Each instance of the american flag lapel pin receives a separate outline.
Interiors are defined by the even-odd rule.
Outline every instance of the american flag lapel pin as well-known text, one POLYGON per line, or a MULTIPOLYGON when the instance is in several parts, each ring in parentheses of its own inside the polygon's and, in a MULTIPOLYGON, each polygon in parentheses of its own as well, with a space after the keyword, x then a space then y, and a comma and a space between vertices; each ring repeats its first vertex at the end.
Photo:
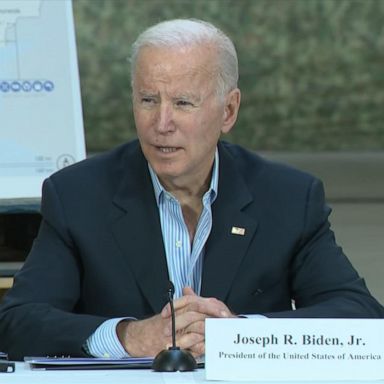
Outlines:
POLYGON ((245 235, 245 228, 233 226, 231 230, 231 234, 243 236, 245 235))

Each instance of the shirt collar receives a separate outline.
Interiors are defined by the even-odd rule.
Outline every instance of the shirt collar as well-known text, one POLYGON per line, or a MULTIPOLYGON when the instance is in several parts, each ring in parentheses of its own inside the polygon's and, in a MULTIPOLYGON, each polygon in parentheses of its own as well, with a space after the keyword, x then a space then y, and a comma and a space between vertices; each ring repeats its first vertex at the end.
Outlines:
MULTIPOLYGON (((212 174, 211 179, 210 187, 204 195, 205 197, 208 193, 209 195, 211 205, 217 197, 218 189, 219 167, 219 156, 218 149, 216 148, 212 174)), ((160 182, 156 174, 150 164, 148 162, 148 166, 153 186, 155 194, 157 204, 160 205, 161 199, 164 194, 168 193, 164 188, 160 182)))

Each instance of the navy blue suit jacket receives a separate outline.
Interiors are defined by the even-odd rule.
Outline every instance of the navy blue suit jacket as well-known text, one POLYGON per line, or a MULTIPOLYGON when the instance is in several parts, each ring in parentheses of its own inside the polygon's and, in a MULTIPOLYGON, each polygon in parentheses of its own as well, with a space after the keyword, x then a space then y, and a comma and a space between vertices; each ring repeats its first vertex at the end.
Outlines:
MULTIPOLYGON (((0 310, 0 349, 8 352, 13 359, 20 359, 27 355, 83 355, 82 345, 102 322, 111 317, 131 316, 141 319, 158 313, 166 303, 168 274, 158 211, 146 161, 137 142, 135 141, 60 171, 46 180, 43 188, 42 211, 43 220, 38 236, 23 268, 16 277, 14 287, 7 293, 0 310)), ((235 313, 248 314, 255 313, 273 317, 384 317, 383 307, 370 295, 364 283, 336 243, 328 221, 330 210, 325 204, 322 184, 316 178, 294 169, 267 161, 240 147, 226 143, 219 143, 220 162, 218 196, 212 207, 213 225, 206 247, 203 269, 201 295, 221 299, 235 313), (232 227, 245 228, 245 235, 231 234, 232 227), (292 299, 298 310, 292 311, 292 299)))

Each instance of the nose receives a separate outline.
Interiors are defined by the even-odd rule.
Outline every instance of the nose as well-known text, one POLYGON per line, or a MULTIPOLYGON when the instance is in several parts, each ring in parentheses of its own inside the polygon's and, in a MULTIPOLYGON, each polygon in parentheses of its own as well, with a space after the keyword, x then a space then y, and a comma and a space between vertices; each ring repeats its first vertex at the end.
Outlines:
POLYGON ((165 134, 173 132, 175 129, 175 125, 173 119, 173 115, 172 106, 168 104, 164 103, 163 102, 160 106, 157 119, 156 126, 158 132, 161 133, 165 134))

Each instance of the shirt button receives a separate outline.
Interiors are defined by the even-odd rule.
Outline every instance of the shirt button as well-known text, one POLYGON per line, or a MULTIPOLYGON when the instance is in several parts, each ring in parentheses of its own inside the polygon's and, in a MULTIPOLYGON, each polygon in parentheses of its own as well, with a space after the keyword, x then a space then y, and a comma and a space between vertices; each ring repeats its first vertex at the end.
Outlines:
POLYGON ((177 240, 175 244, 177 248, 180 248, 182 245, 182 241, 181 240, 177 240))

